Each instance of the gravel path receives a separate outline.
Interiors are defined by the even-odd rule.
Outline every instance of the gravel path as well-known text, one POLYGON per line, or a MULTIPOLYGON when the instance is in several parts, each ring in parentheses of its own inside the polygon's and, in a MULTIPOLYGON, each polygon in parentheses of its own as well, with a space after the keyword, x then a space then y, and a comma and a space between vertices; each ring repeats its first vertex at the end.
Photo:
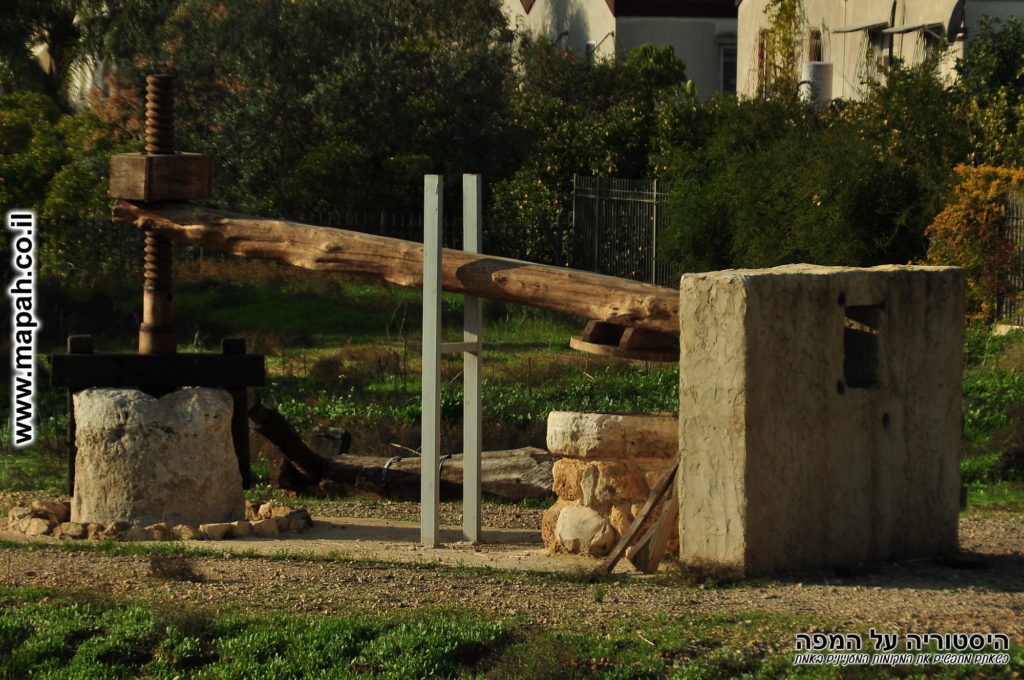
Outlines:
MULTIPOLYGON (((512 571, 495 572, 395 563, 286 561, 257 558, 189 558, 190 565, 202 578, 201 582, 153 578, 149 556, 116 557, 93 552, 73 553, 58 549, 0 550, 0 584, 31 585, 158 599, 162 601, 312 613, 399 610, 418 607, 470 606, 503 617, 519 617, 536 624, 601 623, 660 614, 767 612, 800 615, 817 622, 831 620, 836 630, 846 631, 855 626, 873 626, 885 632, 1002 632, 1024 645, 1024 514, 962 517, 960 531, 962 549, 984 559, 984 568, 964 569, 923 561, 876 565, 862 572, 841 577, 821 572, 774 580, 755 580, 720 589, 687 586, 670 572, 655 576, 630 575, 608 583, 587 583, 583 577, 556 577, 512 571)), ((485 505, 485 525, 537 528, 541 511, 513 506, 485 505)), ((415 504, 345 504, 347 511, 362 507, 366 517, 408 519, 419 513, 415 504)), ((457 522, 459 505, 445 504, 446 522, 457 522)))

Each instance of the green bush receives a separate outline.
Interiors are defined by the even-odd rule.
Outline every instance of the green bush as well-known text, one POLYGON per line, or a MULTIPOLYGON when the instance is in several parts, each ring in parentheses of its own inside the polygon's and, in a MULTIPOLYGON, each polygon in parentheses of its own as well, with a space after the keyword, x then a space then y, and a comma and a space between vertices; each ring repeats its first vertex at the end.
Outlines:
POLYGON ((941 206, 954 163, 966 150, 965 138, 949 108, 950 96, 936 74, 937 61, 910 68, 893 67, 884 84, 874 84, 864 102, 839 102, 819 114, 796 101, 712 99, 699 111, 686 114, 698 132, 682 138, 668 170, 672 188, 672 226, 661 254, 684 271, 702 271, 735 267, 764 267, 793 262, 859 266, 913 261, 925 253, 924 230, 941 206))

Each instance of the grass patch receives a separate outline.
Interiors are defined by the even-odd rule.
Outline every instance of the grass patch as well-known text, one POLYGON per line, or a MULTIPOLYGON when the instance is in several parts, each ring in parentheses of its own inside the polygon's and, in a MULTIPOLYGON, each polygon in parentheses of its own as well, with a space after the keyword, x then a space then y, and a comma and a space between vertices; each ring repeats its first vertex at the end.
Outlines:
POLYGON ((750 612, 711 616, 693 613, 634 618, 605 624, 582 621, 570 627, 537 627, 514 620, 501 620, 470 609, 421 609, 403 613, 345 614, 337 615, 257 614, 93 596, 80 593, 32 588, 1 588, 0 597, 0 678, 127 678, 131 677, 236 679, 251 678, 477 678, 531 680, 554 678, 655 679, 909 677, 960 678, 1010 676, 1024 665, 1020 651, 1015 649, 1008 667, 939 667, 838 669, 830 666, 793 667, 795 634, 810 627, 807 617, 750 612))

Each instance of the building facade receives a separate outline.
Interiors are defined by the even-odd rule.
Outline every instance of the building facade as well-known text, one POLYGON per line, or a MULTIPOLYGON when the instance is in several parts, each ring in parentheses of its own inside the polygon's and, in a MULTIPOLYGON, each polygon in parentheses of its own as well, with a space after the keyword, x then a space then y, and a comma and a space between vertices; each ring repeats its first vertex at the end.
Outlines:
MULTIPOLYGON (((957 57, 963 56, 965 45, 970 40, 971 30, 985 14, 1005 18, 1024 14, 1024 1, 1014 0, 803 0, 804 28, 801 40, 799 62, 826 62, 832 67, 831 92, 821 93, 827 98, 858 98, 864 90, 865 81, 878 76, 881 67, 899 58, 906 64, 920 63, 928 53, 947 45, 951 48, 944 56, 941 68, 945 74, 952 75, 957 57)), ((755 97, 759 91, 764 75, 765 52, 763 31, 768 21, 765 11, 769 0, 738 0, 738 39, 737 46, 738 74, 737 91, 742 96, 755 97)))
POLYGON ((734 91, 736 87, 736 50, 737 10, 735 0, 502 0, 511 28, 546 36, 569 49, 598 58, 607 58, 642 44, 650 43, 656 46, 671 46, 676 54, 686 65, 687 76, 693 81, 701 98, 717 91, 734 91))

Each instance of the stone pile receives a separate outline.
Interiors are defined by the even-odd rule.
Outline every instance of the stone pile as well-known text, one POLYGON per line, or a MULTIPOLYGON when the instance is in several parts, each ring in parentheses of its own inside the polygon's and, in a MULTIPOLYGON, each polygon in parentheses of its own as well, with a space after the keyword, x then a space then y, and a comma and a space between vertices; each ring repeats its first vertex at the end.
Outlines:
POLYGON ((307 510, 275 505, 274 501, 258 504, 246 500, 245 519, 231 522, 209 523, 196 525, 178 524, 172 526, 165 522, 159 522, 144 526, 138 523, 123 521, 82 523, 70 521, 71 502, 52 500, 36 500, 29 506, 16 506, 9 510, 6 530, 23 533, 30 536, 50 536, 63 539, 106 539, 139 541, 198 540, 220 540, 250 536, 271 537, 288 532, 303 532, 314 523, 307 510))
MULTIPOLYGON (((547 446, 550 452, 563 457, 553 465, 553 489, 559 500, 545 512, 542 522, 542 535, 546 548, 555 551, 600 556, 608 554, 629 527, 660 477, 675 465, 678 451, 678 418, 673 414, 621 414, 553 412, 549 415, 547 430, 547 446)), ((678 529, 667 546, 670 551, 678 550, 678 529)), ((656 512, 648 521, 653 524, 657 516, 656 512)))

